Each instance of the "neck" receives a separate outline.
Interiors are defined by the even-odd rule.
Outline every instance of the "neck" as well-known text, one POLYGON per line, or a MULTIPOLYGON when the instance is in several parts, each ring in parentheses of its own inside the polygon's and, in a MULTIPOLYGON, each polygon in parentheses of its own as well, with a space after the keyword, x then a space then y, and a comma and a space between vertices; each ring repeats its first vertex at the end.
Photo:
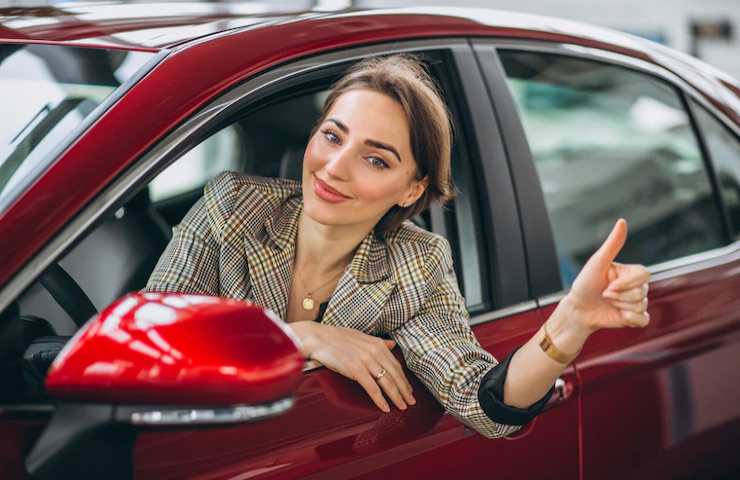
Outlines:
POLYGON ((299 270, 307 275, 323 277, 337 272, 345 268, 352 258, 356 249, 371 230, 356 225, 346 226, 329 226, 318 223, 312 219, 302 211, 300 215, 294 264, 294 270, 299 270))

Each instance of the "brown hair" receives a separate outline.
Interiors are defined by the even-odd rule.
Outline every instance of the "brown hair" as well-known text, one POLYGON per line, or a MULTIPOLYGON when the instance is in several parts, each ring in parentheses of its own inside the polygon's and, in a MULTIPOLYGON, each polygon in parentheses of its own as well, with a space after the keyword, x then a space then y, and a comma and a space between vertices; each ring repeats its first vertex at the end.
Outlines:
POLYGON ((407 207, 393 206, 381 219, 375 227, 376 236, 383 237, 397 228, 406 220, 422 212, 434 201, 443 203, 455 197, 451 174, 451 153, 453 132, 449 114, 439 90, 422 63, 417 57, 409 54, 396 54, 388 57, 372 57, 354 64, 333 86, 324 103, 318 122, 311 133, 313 135, 339 96, 351 90, 366 89, 384 94, 397 101, 404 110, 410 129, 410 144, 417 168, 416 179, 421 180, 428 176, 429 185, 415 203, 407 207))

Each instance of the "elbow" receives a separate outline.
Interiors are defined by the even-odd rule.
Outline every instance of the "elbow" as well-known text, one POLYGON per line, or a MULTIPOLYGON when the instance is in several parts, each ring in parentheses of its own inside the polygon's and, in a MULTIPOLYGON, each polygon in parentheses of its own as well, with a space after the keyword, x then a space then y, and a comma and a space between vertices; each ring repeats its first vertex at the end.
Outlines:
POLYGON ((478 421, 469 421, 463 422, 470 428, 474 430, 487 439, 496 439, 509 436, 522 429, 525 425, 512 425, 495 422, 487 417, 478 421))
POLYGON ((465 411, 449 412, 454 416, 462 423, 471 429, 477 432, 488 439, 494 439, 509 436, 522 428, 527 424, 515 424, 505 423, 491 419, 481 407, 479 403, 465 411))

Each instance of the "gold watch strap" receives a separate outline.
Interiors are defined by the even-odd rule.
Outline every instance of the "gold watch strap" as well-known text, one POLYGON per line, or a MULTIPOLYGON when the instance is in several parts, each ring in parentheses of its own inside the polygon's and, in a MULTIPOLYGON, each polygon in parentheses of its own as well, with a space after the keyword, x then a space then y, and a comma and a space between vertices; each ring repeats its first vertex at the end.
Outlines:
POLYGON ((539 345, 542 350, 550 357, 554 360, 558 362, 566 365, 576 358, 580 352, 580 350, 574 355, 570 355, 563 352, 555 346, 547 332, 544 323, 543 328, 544 336, 539 345))

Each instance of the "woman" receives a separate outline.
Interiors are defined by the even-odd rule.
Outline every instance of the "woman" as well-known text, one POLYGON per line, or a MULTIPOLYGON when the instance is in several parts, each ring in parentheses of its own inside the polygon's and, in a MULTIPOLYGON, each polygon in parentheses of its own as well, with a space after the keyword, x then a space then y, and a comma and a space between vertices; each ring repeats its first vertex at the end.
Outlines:
POLYGON ((227 173, 207 184, 204 194, 180 224, 151 277, 145 290, 200 293, 248 299, 273 310, 293 326, 304 355, 359 383, 382 411, 391 411, 387 398, 400 410, 416 403, 411 386, 390 350, 399 343, 408 366, 451 414, 489 438, 504 436, 520 428, 542 410, 553 391, 555 379, 577 355, 589 335, 599 329, 647 325, 647 270, 639 265, 622 265, 612 262, 626 240, 626 221, 619 219, 603 245, 586 263, 569 292, 537 333, 500 363, 481 347, 470 330, 464 302, 455 279, 449 245, 444 238, 416 227, 407 220, 425 209, 433 201, 445 201, 453 196, 450 171, 452 129, 444 103, 422 65, 414 57, 399 55, 359 62, 333 87, 305 151, 301 183, 278 179, 263 179, 227 173))

